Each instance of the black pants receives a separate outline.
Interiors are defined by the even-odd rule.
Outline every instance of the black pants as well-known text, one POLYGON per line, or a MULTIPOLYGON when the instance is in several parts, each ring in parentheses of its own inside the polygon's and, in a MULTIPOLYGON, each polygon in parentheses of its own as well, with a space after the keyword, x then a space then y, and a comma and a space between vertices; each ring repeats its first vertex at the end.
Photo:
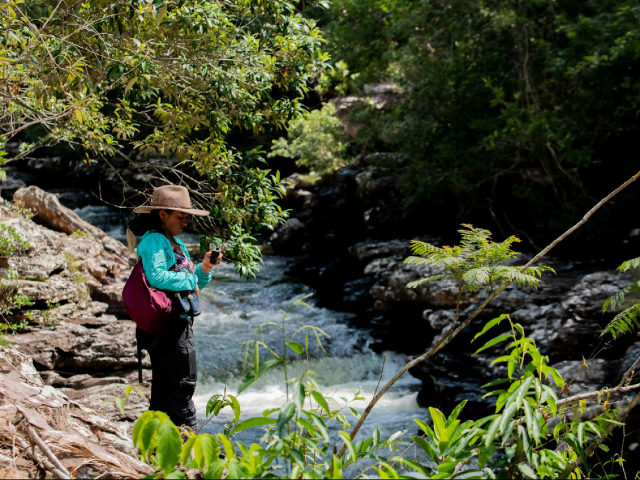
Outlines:
POLYGON ((152 369, 152 380, 150 406, 150 410, 165 412, 177 426, 185 425, 197 430, 196 410, 192 398, 194 394, 197 380, 197 369, 193 330, 193 319, 174 317, 159 337, 137 329, 137 338, 143 348, 149 351, 152 369))

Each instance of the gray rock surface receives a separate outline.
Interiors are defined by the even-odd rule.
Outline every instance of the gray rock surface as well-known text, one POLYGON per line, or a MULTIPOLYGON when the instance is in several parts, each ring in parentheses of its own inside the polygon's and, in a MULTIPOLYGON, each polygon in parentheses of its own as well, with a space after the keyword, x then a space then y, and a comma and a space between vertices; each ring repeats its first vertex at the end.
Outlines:
POLYGON ((285 254, 289 252, 299 245, 305 234, 305 224, 296 218, 290 218, 270 237, 270 241, 276 253, 285 254))

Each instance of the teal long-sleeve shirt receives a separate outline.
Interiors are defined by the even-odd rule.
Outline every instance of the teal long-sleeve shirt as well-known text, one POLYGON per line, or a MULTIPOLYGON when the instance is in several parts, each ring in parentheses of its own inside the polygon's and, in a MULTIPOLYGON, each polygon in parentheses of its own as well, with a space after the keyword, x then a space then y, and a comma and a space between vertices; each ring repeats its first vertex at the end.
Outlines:
MULTIPOLYGON (((170 291, 180 291, 195 290, 196 285, 202 290, 211 280, 211 271, 207 275, 203 272, 200 264, 196 266, 195 273, 168 271, 177 262, 170 241, 161 233, 149 231, 142 238, 137 248, 137 257, 142 259, 143 269, 149 285, 154 288, 170 291)), ((190 258, 185 245, 180 239, 174 237, 174 241, 182 248, 186 256, 190 258)))

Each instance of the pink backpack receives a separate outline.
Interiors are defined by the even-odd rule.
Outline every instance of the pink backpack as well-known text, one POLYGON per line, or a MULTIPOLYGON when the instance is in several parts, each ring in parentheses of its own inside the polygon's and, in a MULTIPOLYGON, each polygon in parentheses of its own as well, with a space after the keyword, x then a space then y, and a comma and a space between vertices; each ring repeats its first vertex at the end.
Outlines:
POLYGON ((150 288, 146 280, 141 259, 139 259, 124 287, 122 295, 125 308, 130 317, 137 325, 142 330, 148 333, 158 333, 162 331, 171 317, 172 304, 165 292, 150 288))

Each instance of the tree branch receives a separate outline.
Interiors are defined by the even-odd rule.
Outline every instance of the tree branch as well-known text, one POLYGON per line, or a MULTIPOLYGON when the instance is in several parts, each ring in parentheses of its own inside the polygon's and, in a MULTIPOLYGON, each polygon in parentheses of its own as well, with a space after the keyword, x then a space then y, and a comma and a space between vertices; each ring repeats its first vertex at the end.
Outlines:
MULTIPOLYGON (((595 452, 599 445, 603 443, 609 435, 615 428, 618 424, 612 423, 605 431, 603 435, 592 443, 585 451, 585 457, 588 457, 595 452)), ((559 474, 558 479, 562 479, 566 478, 577 468, 583 464, 582 457, 578 456, 576 460, 572 462, 559 474)), ((615 419, 616 422, 622 422, 636 405, 640 399, 640 394, 636 394, 635 398, 631 402, 626 409, 619 412, 615 419)))

